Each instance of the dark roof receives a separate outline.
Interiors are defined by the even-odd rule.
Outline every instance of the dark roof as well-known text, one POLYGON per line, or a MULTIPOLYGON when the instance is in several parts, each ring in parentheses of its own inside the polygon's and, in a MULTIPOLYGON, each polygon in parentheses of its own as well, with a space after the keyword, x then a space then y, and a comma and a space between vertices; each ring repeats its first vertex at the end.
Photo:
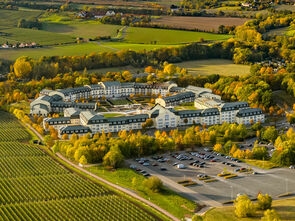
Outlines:
POLYGON ((111 87, 116 86, 117 87, 121 86, 121 83, 118 81, 103 81, 105 82, 101 82, 107 87, 111 87))
POLYGON ((156 118, 159 114, 159 110, 156 110, 151 113, 151 118, 156 118))
POLYGON ((66 134, 81 133, 86 133, 90 132, 91 134, 91 131, 89 127, 87 127, 80 125, 69 125, 71 126, 67 126, 60 128, 60 133, 63 134, 68 133, 66 134))
POLYGON ((181 93, 174 95, 162 98, 165 102, 172 102, 182 100, 188 98, 194 98, 195 96, 196 95, 192 92, 185 92, 181 93))
POLYGON ((221 111, 224 111, 237 110, 241 108, 245 108, 250 106, 249 105, 248 102, 240 101, 238 102, 234 102, 224 103, 221 107, 221 111))
POLYGON ((132 122, 144 122, 150 117, 146 114, 137 114, 139 115, 134 115, 119 117, 111 117, 107 118, 108 122, 111 124, 128 124, 132 122))
POLYGON ((207 108, 209 109, 204 109, 202 112, 202 116, 207 116, 216 115, 220 115, 220 113, 218 109, 219 108, 207 108))
POLYGON ((199 116, 200 116, 203 110, 183 110, 179 111, 175 111, 175 114, 179 116, 180 116, 180 118, 188 117, 199 116))
POLYGON ((257 108, 248 108, 244 109, 239 110, 238 114, 237 112, 237 117, 243 117, 257 115, 263 114, 263 111, 261 109, 257 108))

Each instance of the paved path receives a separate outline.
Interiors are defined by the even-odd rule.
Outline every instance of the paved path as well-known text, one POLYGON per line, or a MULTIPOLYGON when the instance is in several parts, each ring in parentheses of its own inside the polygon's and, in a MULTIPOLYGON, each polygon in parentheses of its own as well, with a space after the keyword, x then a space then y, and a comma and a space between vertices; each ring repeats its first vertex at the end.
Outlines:
POLYGON ((179 221, 179 219, 175 217, 155 204, 141 197, 127 189, 120 186, 112 183, 102 178, 95 175, 88 171, 73 163, 64 157, 59 153, 55 154, 64 161, 66 162, 77 169, 78 169, 84 173, 106 184, 123 192, 143 202, 149 206, 159 211, 168 217, 175 221, 179 221))
MULTIPOLYGON (((146 167, 143 169, 145 170, 150 174, 153 176, 156 176, 160 178, 164 184, 165 185, 170 188, 177 192, 178 194, 183 195, 187 198, 196 202, 200 204, 204 204, 208 206, 215 207, 219 207, 223 206, 222 204, 199 193, 194 191, 189 188, 185 187, 166 177, 146 167)), ((126 161, 130 164, 134 164, 137 166, 141 166, 141 165, 131 160, 128 160, 126 161)))
MULTIPOLYGON (((102 178, 95 175, 88 171, 73 163, 64 157, 59 153, 55 154, 61 159, 77 169, 78 169, 84 173, 106 184, 123 192, 137 199, 151 207, 157 210, 165 215, 171 219, 175 221, 180 221, 179 219, 160 207, 153 203, 141 197, 135 193, 125 188, 118 185, 112 183, 102 178)), ((43 141, 44 139, 35 129, 28 124, 25 125, 30 129, 43 141)))

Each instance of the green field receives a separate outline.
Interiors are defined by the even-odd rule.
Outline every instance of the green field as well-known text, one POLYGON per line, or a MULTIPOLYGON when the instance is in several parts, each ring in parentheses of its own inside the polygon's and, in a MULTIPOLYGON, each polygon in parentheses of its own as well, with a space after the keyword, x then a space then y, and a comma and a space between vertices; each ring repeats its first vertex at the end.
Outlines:
POLYGON ((124 41, 130 43, 149 44, 154 41, 158 44, 181 44, 191 42, 199 42, 201 38, 202 38, 209 41, 214 40, 224 40, 229 38, 233 36, 228 35, 214 34, 202 32, 201 32, 174 30, 159 29, 147 28, 129 27, 126 31, 126 35, 124 41))
POLYGON ((28 19, 36 17, 37 17, 42 13, 39 11, 21 11, 23 10, 18 11, 10 10, 6 10, 0 9, 0 33, 2 28, 12 27, 16 27, 19 20, 22 19, 28 19))
POLYGON ((190 74, 195 75, 208 75, 212 74, 229 75, 242 75, 250 73, 250 66, 246 65, 234 64, 233 61, 224 59, 210 59, 206 60, 200 60, 177 63, 174 65, 184 68, 186 68, 190 74))
POLYGON ((103 116, 106 117, 117 117, 126 116, 124 114, 116 113, 104 113, 103 116))
POLYGON ((144 188, 141 184, 145 178, 141 175, 130 169, 124 168, 120 168, 114 171, 107 170, 100 166, 94 166, 86 169, 95 174, 113 183, 117 183, 119 185, 136 191, 141 196, 149 200, 179 218, 183 218, 187 215, 193 215, 197 205, 193 202, 182 197, 178 195, 174 192, 166 188, 162 191, 158 193, 154 193, 144 189, 144 188))
POLYGON ((97 42, 88 42, 90 43, 73 44, 40 48, 12 49, 1 49, 0 58, 14 60, 19 57, 25 55, 37 59, 42 56, 64 56, 85 55, 89 54, 93 52, 106 52, 110 51, 115 52, 123 49, 140 50, 146 49, 147 50, 151 50, 168 46, 166 45, 130 44, 117 42, 107 42, 98 44, 97 42))
POLYGON ((85 179, 85 178, 74 173, 62 166, 45 152, 40 149, 36 146, 18 142, 4 142, 2 134, 5 133, 4 138, 14 140, 18 137, 18 141, 27 140, 27 136, 22 136, 27 132, 18 122, 15 118, 5 112, 0 111, 0 162, 2 166, 0 173, 0 212, 1 220, 80 220, 129 220, 157 220, 158 218, 125 198, 114 193, 107 187, 85 179), (15 129, 6 134, 8 128, 13 128, 15 129))
POLYGON ((71 37, 71 36, 55 33, 45 31, 41 30, 37 30, 20 28, 10 28, 8 29, 1 29, 2 34, 3 33, 0 37, 0 44, 8 42, 9 43, 14 43, 21 42, 26 43, 35 42, 41 45, 55 45, 67 43, 71 43, 75 42, 75 38, 71 37))
MULTIPOLYGON (((262 211, 258 211, 256 216, 255 217, 247 218, 241 218, 243 219, 237 218, 234 214, 234 208, 230 206, 225 206, 227 207, 217 208, 208 211, 204 216, 204 221, 256 221, 260 221, 261 217, 264 213, 262 211)), ((283 221, 288 221, 295 220, 295 198, 288 198, 290 199, 277 200, 273 201, 273 209, 275 209, 279 214, 282 220, 283 221)))

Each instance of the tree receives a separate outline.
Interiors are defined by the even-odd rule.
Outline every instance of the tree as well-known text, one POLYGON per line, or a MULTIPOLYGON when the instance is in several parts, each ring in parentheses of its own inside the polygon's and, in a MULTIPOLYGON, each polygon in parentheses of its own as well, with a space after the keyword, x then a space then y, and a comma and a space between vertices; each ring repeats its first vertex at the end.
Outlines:
POLYGON ((68 134, 63 134, 62 139, 64 140, 68 140, 68 134))
POLYGON ((154 124, 153 120, 150 118, 148 119, 147 119, 145 123, 142 124, 143 129, 152 127, 154 124))
POLYGON ((192 221, 203 221, 203 217, 199 215, 195 214, 197 215, 195 215, 192 217, 192 221))
POLYGON ((235 212, 236 216, 240 218, 244 218, 246 217, 253 216, 255 213, 255 207, 253 203, 251 201, 247 195, 240 195, 242 196, 238 196, 234 202, 235 212))
POLYGON ((54 141, 50 135, 46 135, 44 138, 44 143, 45 143, 47 147, 52 147, 54 145, 54 141))
POLYGON ((79 163, 83 165, 86 165, 87 164, 87 160, 85 156, 86 155, 82 155, 79 160, 79 163))
POLYGON ((261 221, 281 221, 281 220, 278 214, 275 210, 272 209, 272 210, 269 209, 265 211, 264 214, 264 215, 261 219, 261 221))
POLYGON ((224 148, 223 150, 222 144, 215 144, 213 148, 213 149, 215 152, 224 153, 224 148))
POLYGON ((143 186, 147 187, 150 190, 154 192, 158 192, 162 189, 163 185, 162 181, 157 177, 153 176, 143 181, 143 186))
POLYGON ((24 56, 19 58, 18 58, 15 62, 13 66, 14 70, 14 72, 17 78, 24 79, 29 78, 32 71, 32 67, 31 60, 29 57, 24 56))
POLYGON ((112 145, 108 153, 104 156, 103 161, 103 165, 105 166, 109 166, 113 168, 115 168, 119 167, 122 163, 124 159, 124 158, 120 150, 117 145, 112 145))
POLYGON ((278 132, 275 127, 267 127, 267 129, 263 132, 262 137, 265 140, 267 140, 274 143, 276 139, 278 136, 278 132))
POLYGON ((272 198, 271 196, 267 194, 263 195, 260 193, 257 198, 258 202, 258 208, 262 210, 266 210, 271 208, 272 202, 272 198))

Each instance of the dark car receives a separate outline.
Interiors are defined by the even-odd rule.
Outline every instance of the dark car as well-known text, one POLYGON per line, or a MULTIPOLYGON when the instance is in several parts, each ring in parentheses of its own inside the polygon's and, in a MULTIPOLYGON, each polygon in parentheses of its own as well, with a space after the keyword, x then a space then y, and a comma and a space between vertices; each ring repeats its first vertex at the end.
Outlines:
POLYGON ((163 167, 161 167, 160 170, 162 171, 166 171, 167 169, 163 167))

